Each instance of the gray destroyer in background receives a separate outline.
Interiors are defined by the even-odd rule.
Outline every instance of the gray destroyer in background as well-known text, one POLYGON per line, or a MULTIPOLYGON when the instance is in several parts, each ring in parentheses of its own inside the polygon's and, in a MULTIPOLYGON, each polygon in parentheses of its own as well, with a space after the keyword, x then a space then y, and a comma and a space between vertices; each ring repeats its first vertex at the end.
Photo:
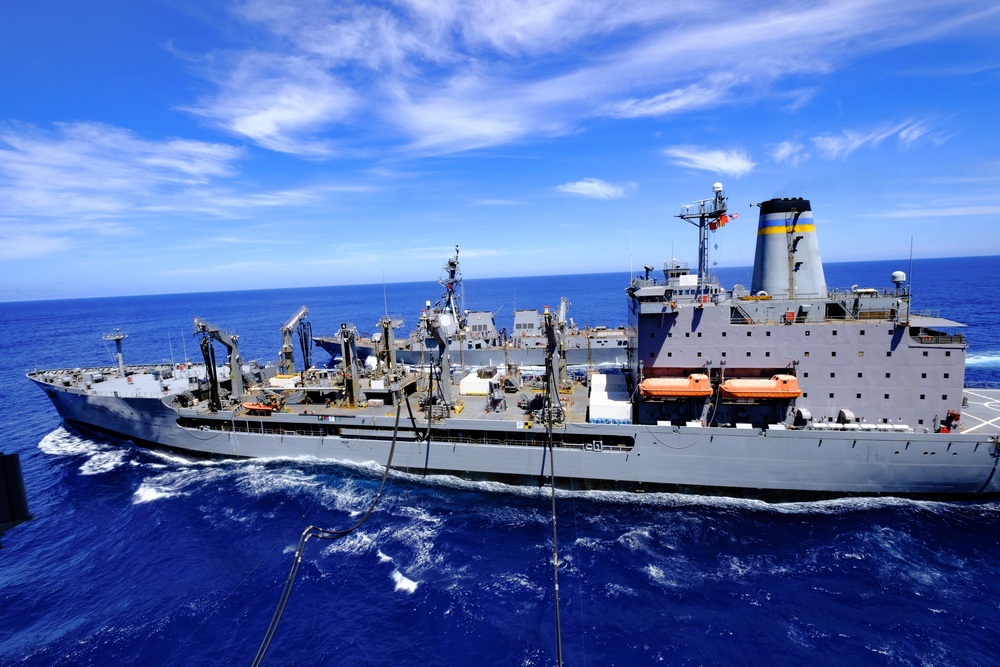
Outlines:
MULTIPOLYGON (((721 184, 715 184, 713 197, 684 208, 678 217, 699 229, 698 273, 670 262, 658 278, 648 269, 627 286, 629 317, 625 362, 618 373, 568 374, 564 317, 543 312, 544 375, 531 379, 512 361, 459 373, 452 346, 460 315, 440 308, 425 309, 419 323, 420 340, 432 341, 425 367, 415 374, 399 362, 392 318, 382 319, 371 366, 360 363, 354 331, 343 324, 341 363, 335 368, 294 370, 290 343, 282 348, 283 369, 244 366, 239 356, 238 337, 196 320, 206 364, 183 367, 168 365, 34 371, 28 375, 49 396, 64 421, 142 444, 211 456, 282 457, 357 463, 374 462, 417 475, 445 474, 538 486, 554 471, 555 483, 564 487, 679 491, 773 498, 868 494, 977 498, 998 494, 998 420, 972 413, 981 406, 973 400, 962 415, 966 343, 955 322, 910 311, 911 296, 903 273, 892 274, 892 288, 855 287, 830 291, 826 285, 810 203, 803 199, 774 199, 761 203, 752 285, 725 289, 708 271, 708 232, 722 230, 729 219, 721 184), (216 366, 213 344, 225 346, 229 363, 216 366)), ((281 330, 287 338, 298 315, 281 330)))
MULTIPOLYGON (((453 361, 460 367, 495 366, 513 363, 523 366, 544 366, 547 346, 543 313, 537 310, 522 309, 514 311, 513 331, 498 330, 493 312, 464 310, 462 306, 462 277, 459 261, 459 249, 457 245, 454 257, 448 259, 444 267, 445 275, 438 281, 446 291, 434 306, 427 302, 425 311, 432 311, 436 317, 448 320, 451 331, 449 349, 453 361)), ((624 329, 599 327, 579 329, 568 315, 569 301, 563 296, 556 314, 566 363, 573 366, 599 367, 622 366, 628 362, 628 337, 624 329)), ((366 362, 376 354, 382 334, 363 335, 352 325, 346 325, 344 329, 331 336, 314 337, 314 342, 337 360, 343 356, 342 338, 346 335, 352 336, 359 361, 366 362)), ((397 362, 410 365, 424 365, 430 363, 431 355, 436 353, 437 343, 418 327, 407 337, 393 342, 397 362)), ((402 326, 403 319, 395 316, 394 326, 402 326)))

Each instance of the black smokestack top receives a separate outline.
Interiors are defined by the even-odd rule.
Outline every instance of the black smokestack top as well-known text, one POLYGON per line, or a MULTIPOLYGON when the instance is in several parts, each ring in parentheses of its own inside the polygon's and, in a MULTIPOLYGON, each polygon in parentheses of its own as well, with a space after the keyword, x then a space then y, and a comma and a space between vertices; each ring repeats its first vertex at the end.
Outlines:
POLYGON ((811 211, 810 201, 800 197, 796 198, 774 198, 759 204, 761 215, 777 213, 790 213, 793 209, 798 212, 811 211))

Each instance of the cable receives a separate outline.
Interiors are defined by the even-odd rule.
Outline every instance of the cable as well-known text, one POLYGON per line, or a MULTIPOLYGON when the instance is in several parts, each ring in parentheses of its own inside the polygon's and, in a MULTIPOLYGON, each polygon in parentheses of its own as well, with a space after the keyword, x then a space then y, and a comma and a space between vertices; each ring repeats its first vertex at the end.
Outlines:
MULTIPOLYGON (((552 386, 556 379, 551 346, 546 355, 546 368, 545 391, 546 400, 549 409, 545 411, 546 438, 549 454, 550 482, 552 511, 553 555, 555 621, 556 633, 557 667, 562 667, 563 663, 561 633, 561 623, 558 574, 559 567, 555 484, 554 463, 554 448, 552 434, 552 427, 555 411, 552 405, 553 401, 552 386)), ((552 324, 550 316, 546 312, 546 325, 551 328, 552 324)), ((556 400, 558 405, 558 390, 556 390, 556 400)))
POLYGON ((563 663, 561 635, 560 603, 558 575, 559 567, 556 507, 556 499, 554 465, 554 451, 551 434, 551 416, 546 422, 546 430, 549 452, 550 481, 552 512, 553 554, 554 584, 555 622, 556 632, 557 666, 562 667, 563 663))
MULTIPOLYGON (((397 439, 401 411, 400 392, 396 392, 397 409, 391 446, 379 488, 366 512, 354 525, 346 529, 325 529, 310 525, 301 534, 293 559, 292 567, 287 578, 274 614, 253 662, 251 667, 259 667, 262 662, 276 631, 291 594, 308 540, 314 537, 318 539, 333 540, 347 536, 362 526, 374 511, 384 489, 391 466, 397 439)), ((409 410, 408 397, 407 404, 409 410)))

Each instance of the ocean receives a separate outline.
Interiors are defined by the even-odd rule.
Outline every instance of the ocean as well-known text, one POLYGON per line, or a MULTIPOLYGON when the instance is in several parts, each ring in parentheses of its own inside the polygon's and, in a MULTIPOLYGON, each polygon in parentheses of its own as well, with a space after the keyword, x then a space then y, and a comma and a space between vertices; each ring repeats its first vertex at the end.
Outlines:
MULTIPOLYGON (((110 363, 113 350, 100 337, 117 327, 123 331, 126 364, 201 357, 191 327, 195 315, 238 333, 244 359, 276 360, 282 324, 305 303, 315 335, 332 335, 344 321, 370 332, 383 312, 404 315, 406 332, 415 325, 422 303, 439 299, 443 289, 436 282, 169 295, 0 304, 3 335, 0 451, 20 453, 33 519, 0 535, 0 665, 250 665, 281 595, 299 536, 305 527, 348 528, 367 509, 382 479, 379 465, 344 466, 288 460, 196 461, 82 433, 63 425, 46 397, 23 377, 29 369, 110 363)), ((561 633, 565 665, 706 665, 733 664, 996 665, 1000 636, 1000 502, 931 502, 886 498, 776 504, 699 496, 560 491, 557 496, 561 633)), ((551 501, 548 490, 391 474, 377 509, 361 529, 341 541, 309 541, 290 599, 264 665, 556 665, 552 558, 551 501)), ((991 289, 1000 257, 914 260, 911 274, 917 308, 969 324, 967 383, 1000 383, 1000 326, 991 289)), ((498 324, 511 328, 514 308, 556 307, 564 295, 577 324, 617 326, 626 323, 625 274, 465 280, 466 308, 498 310, 498 324)), ((892 270, 911 271, 904 261, 827 264, 828 286, 889 288, 892 270)), ((750 283, 750 269, 718 269, 722 284, 750 283)), ((317 348, 315 362, 329 359, 317 348)))

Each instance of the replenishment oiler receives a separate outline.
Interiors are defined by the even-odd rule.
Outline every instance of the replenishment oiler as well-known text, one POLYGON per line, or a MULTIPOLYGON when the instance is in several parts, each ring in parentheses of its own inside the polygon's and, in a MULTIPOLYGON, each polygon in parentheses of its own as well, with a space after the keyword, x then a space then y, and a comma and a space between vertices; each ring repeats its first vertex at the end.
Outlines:
POLYGON ((967 346, 956 322, 912 311, 910 289, 902 271, 891 275, 892 287, 827 290, 810 202, 796 197, 761 202, 752 285, 725 289, 708 271, 708 231, 721 231, 730 218, 721 184, 715 184, 713 197, 683 208, 678 217, 699 229, 698 273, 672 261, 658 278, 649 266, 628 285, 627 362, 616 372, 567 373, 564 341, 567 323, 558 313, 544 312, 544 373, 532 382, 511 362, 464 372, 450 354, 459 323, 441 307, 427 307, 420 319, 421 338, 437 342, 424 367, 406 368, 395 356, 392 318, 383 318, 374 367, 361 364, 348 327, 338 367, 295 372, 290 333, 305 315, 305 307, 282 329, 287 340, 278 367, 243 364, 235 335, 196 319, 205 364, 126 366, 122 360, 122 334, 108 336, 118 344, 118 367, 35 371, 27 376, 48 395, 65 422, 144 445, 209 456, 299 458, 320 461, 387 464, 398 471, 537 485, 553 480, 563 488, 673 491, 769 498, 888 494, 915 497, 988 497, 1000 492, 998 429, 986 419, 963 431, 963 381, 967 346), (215 343, 227 349, 227 363, 215 364, 215 343))

